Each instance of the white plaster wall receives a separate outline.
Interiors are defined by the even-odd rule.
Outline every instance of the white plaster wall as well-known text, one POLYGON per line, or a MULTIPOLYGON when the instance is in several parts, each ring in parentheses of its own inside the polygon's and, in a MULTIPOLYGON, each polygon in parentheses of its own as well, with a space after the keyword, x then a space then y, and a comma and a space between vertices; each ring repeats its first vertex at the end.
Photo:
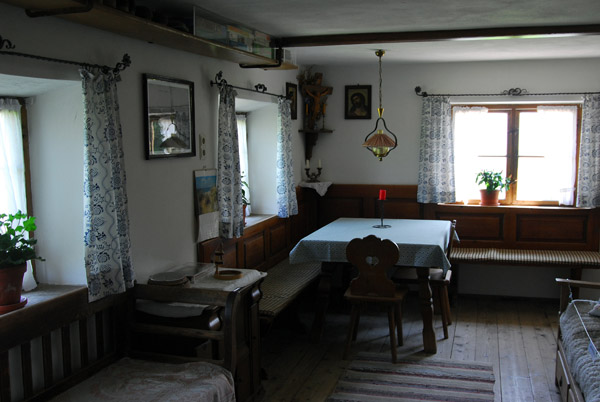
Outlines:
MULTIPOLYGON (((168 265, 196 260, 196 228, 193 203, 193 170, 215 167, 216 155, 217 109, 218 89, 208 84, 221 69, 230 84, 251 88, 258 82, 265 84, 270 92, 285 93, 285 82, 294 82, 297 70, 273 71, 241 69, 237 64, 178 51, 71 23, 53 17, 32 19, 26 17, 23 10, 2 4, 0 8, 0 22, 3 38, 11 40, 17 51, 46 56, 100 64, 115 65, 126 52, 131 56, 132 66, 122 73, 122 80, 118 85, 128 191, 133 265, 139 282, 145 282, 149 275, 163 270, 168 265), (206 136, 206 158, 179 158, 145 161, 143 149, 143 122, 142 73, 162 75, 195 82, 196 135, 206 136)), ((77 67, 73 66, 35 61, 13 56, 0 56, 0 73, 8 74, 79 80, 77 67)), ((34 195, 34 205, 41 231, 43 222, 51 222, 43 206, 46 190, 33 188, 41 193, 34 195)), ((58 159, 70 160, 72 152, 80 159, 83 151, 51 146, 43 151, 58 159)), ((303 140, 298 133, 294 138, 294 159, 303 160, 303 140)), ((67 271, 59 273, 60 267, 53 268, 54 272, 42 277, 57 281, 70 276, 67 271)), ((78 180, 71 180, 63 191, 70 194, 82 191, 78 180)), ((62 99, 65 108, 81 107, 81 98, 62 99)), ((72 232, 81 231, 82 219, 65 220, 63 225, 72 225, 72 232)), ((74 255, 68 259, 77 260, 81 255, 81 243, 70 244, 73 240, 68 239, 74 255)), ((44 173, 35 180, 56 184, 56 177, 44 173)), ((50 207, 52 215, 68 216, 69 210, 60 210, 50 207)), ((68 167, 75 172, 82 172, 82 166, 73 160, 68 167)), ((65 124, 72 124, 75 130, 82 130, 81 122, 65 120, 65 124)), ((300 177, 299 162, 296 176, 300 177)), ((299 128, 296 121, 293 133, 299 128)), ((77 209, 82 209, 80 198, 77 209)), ((85 269, 81 261, 81 273, 85 269)))
POLYGON ((346 67, 334 66, 314 66, 313 71, 323 72, 323 83, 334 88, 327 102, 326 126, 335 132, 327 134, 320 134, 316 145, 313 150, 313 162, 321 158, 323 165, 323 180, 339 183, 416 184, 418 176, 419 141, 422 98, 415 95, 414 88, 418 86, 431 93, 499 93, 506 89, 517 87, 525 88, 532 92, 574 92, 600 90, 600 77, 597 73, 600 67, 600 59, 502 62, 405 64, 387 64, 384 55, 382 63, 384 115, 388 128, 398 136, 399 146, 390 155, 380 162, 361 146, 365 137, 375 126, 378 102, 378 61, 374 55, 372 64, 346 67), (344 120, 344 85, 372 85, 372 120, 344 120))
POLYGON ((38 239, 37 252, 47 261, 36 261, 37 278, 41 283, 86 284, 86 274, 83 265, 83 200, 82 196, 83 182, 83 155, 83 108, 80 82, 74 82, 67 87, 36 96, 32 105, 28 106, 31 178, 34 210, 37 228, 34 236, 38 239))

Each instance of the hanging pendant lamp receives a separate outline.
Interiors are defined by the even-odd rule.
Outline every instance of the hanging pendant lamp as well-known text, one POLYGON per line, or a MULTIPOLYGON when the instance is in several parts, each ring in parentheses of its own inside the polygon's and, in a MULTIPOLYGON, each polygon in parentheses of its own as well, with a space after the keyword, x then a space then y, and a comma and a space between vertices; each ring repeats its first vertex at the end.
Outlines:
POLYGON ((383 114, 384 110, 382 106, 382 76, 381 59, 385 52, 384 50, 377 50, 375 54, 379 57, 379 104, 378 113, 379 117, 376 121, 375 129, 366 136, 365 141, 362 145, 371 151, 380 161, 389 154, 390 151, 396 148, 397 144, 397 138, 395 134, 388 129, 384 119, 383 118, 383 114), (384 129, 378 127, 381 120, 384 129), (393 138, 393 139, 383 131, 385 129, 393 138))

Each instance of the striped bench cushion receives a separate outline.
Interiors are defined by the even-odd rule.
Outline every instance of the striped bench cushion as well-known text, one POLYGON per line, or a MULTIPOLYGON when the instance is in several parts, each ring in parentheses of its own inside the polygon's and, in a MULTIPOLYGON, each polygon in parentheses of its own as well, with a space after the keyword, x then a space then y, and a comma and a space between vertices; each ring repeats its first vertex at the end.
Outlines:
POLYGON ((600 252, 590 251, 550 250, 532 250, 510 249, 482 248, 453 248, 451 255, 451 260, 455 262, 470 262, 474 263, 489 262, 502 262, 514 264, 558 265, 575 265, 596 266, 600 267, 600 252))
POLYGON ((321 263, 290 264, 288 259, 286 259, 268 270, 268 274, 262 283, 261 288, 263 295, 259 303, 259 310, 261 315, 268 316, 276 316, 290 303, 295 299, 302 290, 318 277, 321 271, 321 263))

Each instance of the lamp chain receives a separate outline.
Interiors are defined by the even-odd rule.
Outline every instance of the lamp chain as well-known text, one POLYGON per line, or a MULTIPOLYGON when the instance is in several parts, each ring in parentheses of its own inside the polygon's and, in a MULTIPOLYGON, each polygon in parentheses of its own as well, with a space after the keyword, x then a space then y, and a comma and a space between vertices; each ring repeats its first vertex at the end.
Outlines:
POLYGON ((379 58, 379 109, 382 109, 382 54, 380 53, 378 54, 379 58))

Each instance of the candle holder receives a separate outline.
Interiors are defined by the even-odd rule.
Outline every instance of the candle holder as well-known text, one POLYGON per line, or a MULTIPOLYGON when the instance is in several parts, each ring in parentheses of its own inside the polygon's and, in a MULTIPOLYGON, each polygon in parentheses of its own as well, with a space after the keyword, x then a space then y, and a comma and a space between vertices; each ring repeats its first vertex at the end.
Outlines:
POLYGON ((221 242, 215 253, 214 263, 215 267, 215 271, 213 275, 214 279, 225 280, 233 280, 241 278, 244 274, 240 271, 236 270, 222 270, 218 269, 223 265, 223 257, 224 253, 223 248, 223 243, 221 242))
POLYGON ((320 167, 318 167, 316 173, 310 173, 310 168, 305 168, 307 178, 308 178, 307 182, 313 183, 315 182, 319 182, 318 178, 321 174, 322 168, 320 167))
POLYGON ((385 228, 389 228, 392 226, 383 223, 384 217, 384 204, 385 200, 380 200, 382 199, 379 200, 380 204, 380 215, 381 223, 378 225, 373 225, 374 228, 381 228, 381 229, 385 228))

